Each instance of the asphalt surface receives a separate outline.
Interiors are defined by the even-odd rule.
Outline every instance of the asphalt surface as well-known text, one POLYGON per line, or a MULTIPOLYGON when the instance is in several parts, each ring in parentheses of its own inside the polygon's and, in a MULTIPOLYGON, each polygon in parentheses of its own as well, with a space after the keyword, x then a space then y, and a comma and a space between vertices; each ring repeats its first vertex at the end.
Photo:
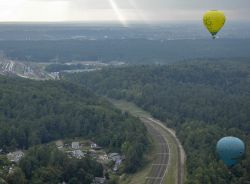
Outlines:
MULTIPOLYGON (((178 159, 177 164, 177 169, 176 184, 183 184, 185 181, 185 167, 186 157, 185 152, 179 140, 176 136, 175 132, 172 130, 166 127, 163 123, 158 120, 151 118, 145 118, 148 120, 152 123, 153 123, 158 127, 156 128, 160 128, 160 132, 168 132, 169 136, 170 134, 173 139, 173 143, 179 148, 177 148, 178 150, 177 155, 178 159)), ((170 152, 169 150, 170 154, 171 154, 171 149, 170 152)))
POLYGON ((186 155, 184 150, 178 138, 175 133, 175 131, 166 127, 164 123, 152 117, 146 112, 141 109, 135 105, 128 102, 124 104, 124 102, 116 103, 112 99, 111 103, 114 103, 116 107, 120 108, 121 110, 129 112, 136 117, 140 118, 141 120, 146 126, 149 132, 156 143, 156 150, 154 154, 153 164, 146 169, 152 169, 146 177, 143 183, 150 184, 165 184, 163 179, 166 179, 168 173, 168 169, 172 171, 172 173, 174 168, 175 176, 170 176, 175 178, 171 184, 185 184, 185 169, 186 155), (176 168, 169 164, 173 160, 171 152, 178 154, 173 156, 177 157, 177 161, 173 161, 171 164, 176 164, 176 168), (169 144, 173 149, 177 149, 177 152, 170 149, 169 144), (168 143, 168 139, 171 139, 171 143, 168 143))
POLYGON ((168 143, 160 131, 155 128, 150 120, 142 118, 141 120, 143 121, 147 128, 150 134, 155 141, 156 143, 156 149, 157 151, 151 167, 151 170, 146 179, 146 184, 163 184, 164 182, 164 178, 167 172, 169 161, 169 148, 168 143))

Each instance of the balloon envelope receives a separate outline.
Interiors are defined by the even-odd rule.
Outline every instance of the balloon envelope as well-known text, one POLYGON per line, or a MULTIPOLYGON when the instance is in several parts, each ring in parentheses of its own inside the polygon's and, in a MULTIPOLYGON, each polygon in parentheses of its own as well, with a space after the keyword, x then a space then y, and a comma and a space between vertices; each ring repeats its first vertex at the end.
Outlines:
POLYGON ((208 11, 204 14, 203 18, 203 22, 208 31, 210 32, 213 37, 214 39, 215 37, 215 36, 221 29, 224 25, 226 21, 226 16, 225 18, 224 12, 216 10, 210 10, 212 11, 208 11))
POLYGON ((238 163, 243 155, 245 151, 245 146, 242 140, 239 139, 235 137, 225 137, 221 139, 217 142, 216 150, 221 160, 228 166, 232 166, 238 163))

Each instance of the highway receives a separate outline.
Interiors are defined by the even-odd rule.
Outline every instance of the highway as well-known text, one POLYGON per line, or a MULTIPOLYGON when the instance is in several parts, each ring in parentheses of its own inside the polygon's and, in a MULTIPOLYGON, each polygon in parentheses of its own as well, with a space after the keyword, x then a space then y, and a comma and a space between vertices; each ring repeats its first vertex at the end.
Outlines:
MULTIPOLYGON (((148 113, 134 104, 123 100, 119 100, 109 99, 115 106, 123 111, 128 112, 137 117, 144 123, 150 135, 154 141, 155 146, 151 155, 152 157, 150 162, 144 170, 139 175, 140 183, 153 184, 184 184, 185 180, 185 165, 186 157, 185 152, 181 144, 174 131, 165 126, 166 124, 154 118, 148 113)), ((137 178, 135 182, 131 181, 129 184, 139 183, 137 178)))
POLYGON ((151 170, 146 179, 146 184, 163 184, 165 175, 166 175, 168 167, 169 161, 169 154, 170 152, 168 143, 160 131, 153 126, 152 127, 152 123, 150 120, 143 118, 140 119, 143 121, 147 128, 150 134, 154 140, 156 144, 156 150, 157 150, 153 163, 151 167, 151 170))
POLYGON ((167 183, 166 181, 166 177, 169 177, 168 172, 171 167, 173 167, 174 163, 170 163, 174 156, 174 155, 170 153, 174 151, 169 148, 171 148, 170 144, 175 144, 176 146, 177 151, 175 156, 177 156, 176 169, 177 169, 175 173, 177 173, 173 176, 175 179, 169 183, 179 184, 183 184, 185 180, 185 162, 186 158, 184 150, 180 142, 176 136, 174 131, 168 128, 161 122, 151 117, 140 116, 141 121, 146 125, 146 126, 150 135, 151 135, 154 140, 156 144, 156 150, 158 150, 154 153, 156 154, 154 158, 153 163, 151 166, 151 170, 150 172, 146 178, 146 184, 163 184, 167 183), (169 143, 170 138, 171 139, 171 143, 169 143))

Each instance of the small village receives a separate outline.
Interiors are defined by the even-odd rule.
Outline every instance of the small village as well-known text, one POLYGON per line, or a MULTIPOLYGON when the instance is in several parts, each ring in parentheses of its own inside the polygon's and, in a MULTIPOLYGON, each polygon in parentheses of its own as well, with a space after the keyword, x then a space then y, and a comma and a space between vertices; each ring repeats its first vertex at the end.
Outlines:
MULTIPOLYGON (((66 153, 69 158, 82 159, 85 157, 89 157, 95 160, 102 165, 104 169, 104 173, 108 173, 117 174, 120 168, 122 163, 125 159, 125 156, 122 155, 118 153, 106 153, 104 149, 94 142, 85 140, 81 140, 67 141, 57 140, 59 141, 54 142, 54 144, 57 148, 58 149, 63 152, 66 153)), ((7 158, 12 164, 11 166, 3 168, 3 169, 8 171, 8 173, 12 173, 15 166, 25 155, 25 151, 19 150, 18 151, 7 153, 7 158)), ((106 183, 106 178, 95 177, 92 184, 102 184, 106 183)), ((2 151, 3 150, 0 150, 0 155, 2 151)))

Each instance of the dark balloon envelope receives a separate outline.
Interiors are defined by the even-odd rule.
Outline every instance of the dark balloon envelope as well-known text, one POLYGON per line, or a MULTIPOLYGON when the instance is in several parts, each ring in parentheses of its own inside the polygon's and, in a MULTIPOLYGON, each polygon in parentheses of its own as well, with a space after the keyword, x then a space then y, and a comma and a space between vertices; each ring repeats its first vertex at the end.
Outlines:
POLYGON ((243 141, 238 138, 234 137, 224 137, 217 142, 216 150, 220 158, 226 165, 230 167, 238 163, 241 159, 245 151, 245 146, 243 141))

